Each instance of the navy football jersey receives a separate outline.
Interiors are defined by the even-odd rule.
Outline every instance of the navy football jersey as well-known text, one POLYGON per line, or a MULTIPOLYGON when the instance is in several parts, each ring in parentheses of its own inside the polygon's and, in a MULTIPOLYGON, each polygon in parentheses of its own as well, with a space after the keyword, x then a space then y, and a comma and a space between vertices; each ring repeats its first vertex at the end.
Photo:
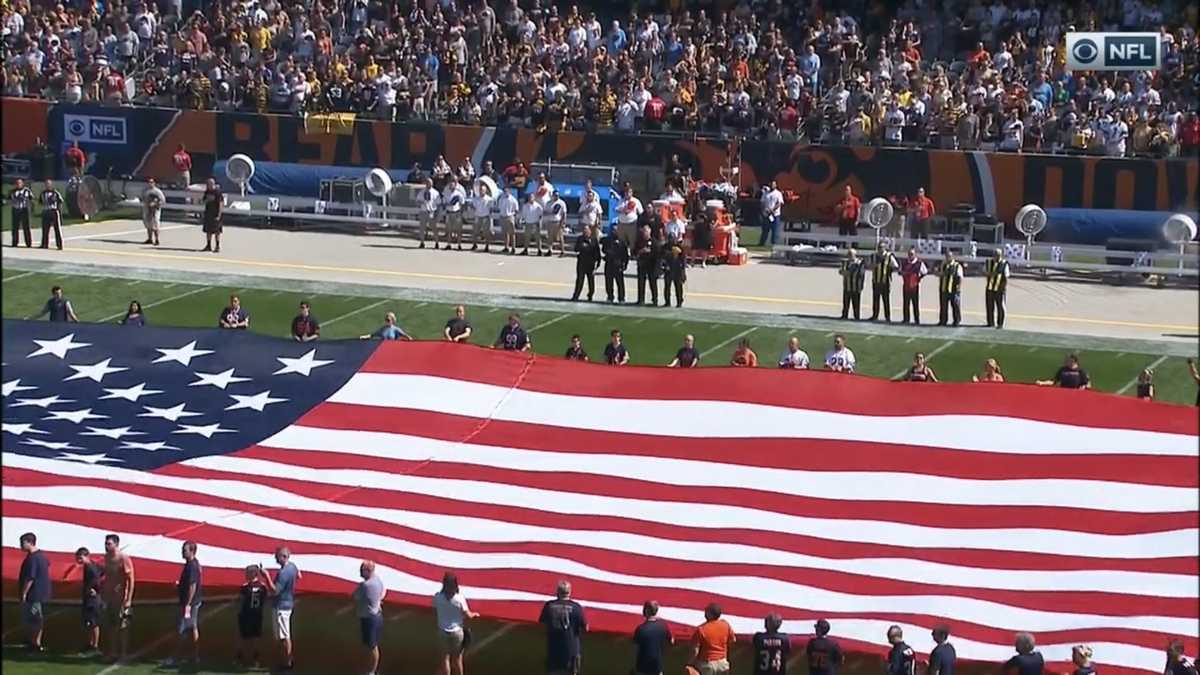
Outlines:
POLYGON ((761 632, 755 634, 752 641, 754 654, 754 675, 785 675, 790 649, 790 637, 785 633, 777 633, 761 632))

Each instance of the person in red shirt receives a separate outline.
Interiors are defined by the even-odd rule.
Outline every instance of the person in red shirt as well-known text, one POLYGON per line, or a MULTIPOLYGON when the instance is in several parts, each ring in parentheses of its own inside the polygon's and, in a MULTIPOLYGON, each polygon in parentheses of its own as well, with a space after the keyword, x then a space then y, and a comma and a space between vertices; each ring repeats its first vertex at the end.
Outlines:
POLYGON ((666 104, 663 99, 656 95, 646 102, 643 118, 643 122, 644 128, 655 130, 661 129, 666 113, 666 104))
POLYGON ((113 69, 104 69, 103 84, 104 102, 109 105, 120 105, 126 102, 126 95, 124 78, 120 71, 113 69))
POLYGON ((929 226, 930 220, 936 213, 934 202, 926 195, 924 188, 918 188, 917 195, 908 205, 909 219, 912 224, 912 234, 918 238, 929 234, 929 226))
POLYGON ((975 48, 969 56, 969 61, 976 65, 982 65, 989 60, 991 57, 990 53, 985 49, 982 42, 978 42, 975 48))
POLYGON ((1187 117, 1185 121, 1180 125, 1179 134, 1181 146, 1181 154, 1186 155, 1196 155, 1200 150, 1200 113, 1192 112, 1187 117))
POLYGON ((857 225, 861 204, 860 199, 853 194, 852 188, 848 183, 844 188, 844 193, 842 198, 835 207, 835 213, 838 221, 839 235, 846 236, 857 236, 857 225))
POLYGON ((174 169, 176 173, 176 182, 181 185, 183 189, 187 189, 191 182, 192 159, 189 153, 185 150, 185 145, 181 143, 177 146, 177 150, 172 156, 172 161, 174 169))
POLYGON ((80 146, 78 141, 74 141, 71 147, 66 150, 65 155, 65 162, 74 177, 81 176, 86 166, 86 155, 80 146))

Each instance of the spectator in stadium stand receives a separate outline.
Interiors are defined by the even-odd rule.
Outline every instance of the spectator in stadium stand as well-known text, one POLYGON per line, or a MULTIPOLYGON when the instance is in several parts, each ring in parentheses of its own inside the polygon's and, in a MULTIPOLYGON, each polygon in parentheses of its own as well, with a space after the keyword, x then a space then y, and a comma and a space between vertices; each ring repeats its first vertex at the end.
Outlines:
POLYGON ((439 192, 434 186, 434 180, 427 176, 424 180, 424 187, 417 198, 419 211, 418 213, 420 238, 419 248, 425 248, 425 242, 428 235, 432 233, 434 241, 434 250, 438 249, 440 241, 439 229, 437 223, 437 216, 441 201, 439 192))
POLYGON ((1043 675, 1044 669, 1044 659, 1040 652, 1034 650, 1036 646, 1034 637, 1028 633, 1023 632, 1016 634, 1014 641, 1016 654, 1005 663, 1002 668, 1003 675, 1043 675))
POLYGON ((1197 675, 1197 669, 1194 664, 1185 657, 1184 652, 1184 644, 1182 640, 1178 639, 1172 639, 1168 644, 1166 651, 1166 664, 1164 675, 1197 675))
MULTIPOLYGON (((927 675, 954 675, 956 663, 956 651, 953 645, 948 640, 950 633, 950 628, 945 625, 939 625, 932 630, 932 635, 935 645, 929 656, 927 675)), ((1076 675, 1089 675, 1077 672, 1076 675)))
POLYGON ((791 645, 791 637, 787 634, 780 631, 783 621, 781 615, 772 612, 764 620, 765 631, 756 633, 752 636, 752 645, 754 665, 754 675, 784 675, 789 658, 791 645))
POLYGON ((909 323, 911 310, 911 318, 914 324, 919 324, 919 295, 921 279, 928 274, 928 269, 925 263, 917 254, 915 248, 910 247, 906 260, 900 265, 900 275, 902 280, 903 306, 903 323, 909 323))
POLYGON ((90 551, 85 546, 76 549, 74 561, 65 568, 61 578, 65 582, 77 567, 81 569, 81 616, 84 635, 86 641, 80 653, 86 656, 94 656, 99 654, 100 627, 102 603, 100 595, 103 576, 103 567, 91 559, 90 551))
POLYGON ((143 327, 146 325, 146 316, 139 301, 133 299, 129 305, 125 314, 117 323, 121 325, 143 327))
POLYGON ((922 187, 917 189, 917 194, 908 204, 908 217, 910 224, 910 232, 914 238, 924 238, 930 234, 930 221, 936 214, 936 208, 933 200, 926 195, 926 190, 922 187))
POLYGON ((617 302, 625 304, 625 272, 629 262, 630 252, 628 246, 615 230, 610 230, 601 240, 600 245, 603 257, 606 298, 609 303, 617 302))
POLYGON ((17 247, 19 243, 19 233, 23 231, 27 249, 32 247, 32 237, 30 223, 30 218, 34 197, 33 193, 26 185, 22 178, 17 178, 13 188, 8 196, 12 217, 11 231, 12 241, 12 247, 17 247))
POLYGON ((860 319, 861 295, 865 279, 865 263, 858 257, 856 249, 851 245, 847 250, 839 271, 843 286, 841 320, 847 320, 851 311, 855 321, 860 319))
POLYGON ((569 345, 564 355, 567 360, 587 362, 590 360, 583 346, 581 336, 577 334, 571 336, 569 345))
POLYGON ((45 620, 45 604, 51 599, 52 593, 49 558, 37 547, 37 535, 31 532, 26 532, 19 537, 20 549, 26 554, 20 566, 18 578, 18 590, 20 599, 21 621, 27 631, 27 649, 32 652, 44 652, 42 643, 45 620))
POLYGON ((472 333, 472 327, 466 318, 466 309, 462 304, 455 307, 453 317, 447 321, 443 333, 445 340, 457 343, 465 343, 469 341, 472 333))
POLYGON ((547 648, 546 663, 547 675, 578 675, 581 661, 581 637, 587 630, 587 623, 583 608, 580 604, 571 599, 571 585, 567 580, 558 581, 554 600, 546 601, 540 613, 539 622, 547 628, 547 648))
POLYGON ((273 634, 279 645, 279 668, 283 670, 294 670, 294 661, 293 644, 291 636, 291 621, 295 603, 295 595, 296 585, 301 575, 295 564, 290 561, 291 553, 289 547, 281 546, 276 549, 274 558, 279 567, 274 579, 263 567, 259 567, 260 576, 267 588, 272 600, 273 609, 272 616, 273 634))
POLYGON ((180 186, 180 189, 186 190, 191 184, 192 156, 187 152, 184 144, 180 143, 172 157, 172 164, 175 172, 174 179, 174 183, 180 186))
POLYGON ((751 347, 751 343, 749 338, 742 338, 735 350, 730 361, 730 365, 736 367, 756 368, 758 364, 757 356, 751 347))
POLYGON ((36 320, 47 315, 50 322, 68 322, 77 323, 78 320, 70 300, 64 297, 64 292, 62 286, 54 285, 51 290, 51 296, 46 302, 41 312, 29 318, 36 320))
POLYGON ((961 320, 961 287, 964 273, 962 264, 956 260, 953 253, 950 249, 945 249, 939 273, 939 326, 946 326, 951 320, 953 326, 957 327, 961 320))
POLYGON ((175 653, 160 665, 164 668, 178 668, 184 661, 190 646, 190 655, 186 660, 194 667, 199 661, 200 642, 199 615, 203 600, 202 568, 197 558, 197 542, 189 540, 182 543, 181 552, 184 561, 177 584, 177 590, 179 603, 178 640, 175 653))
POLYGON ((53 231, 58 251, 63 249, 62 226, 62 215, 65 202, 62 193, 56 189, 51 179, 46 179, 38 200, 41 207, 41 249, 49 249, 49 238, 53 231))
POLYGON ((861 205, 859 198, 853 194, 852 188, 848 183, 843 190, 843 195, 835 207, 835 211, 840 236, 857 236, 857 226, 861 205))
POLYGON ((210 177, 207 181, 203 199, 204 208, 203 217, 203 230, 206 236, 206 244, 202 251, 220 252, 220 241, 223 228, 222 221, 224 206, 224 197, 215 179, 210 177))
POLYGON ((1071 675, 1095 675, 1095 669, 1091 661, 1094 651, 1089 645, 1077 645, 1072 648, 1072 661, 1076 668, 1071 675))
POLYGON ((109 633, 109 651, 106 657, 107 661, 116 662, 125 658, 128 652, 129 632, 136 578, 133 558, 120 548, 120 539, 118 534, 107 534, 104 541, 105 550, 103 578, 101 590, 101 605, 103 609, 103 621, 109 633))
POLYGON ((938 380, 932 368, 927 365, 926 356, 923 352, 917 352, 914 356, 913 363, 910 367, 898 380, 912 382, 929 382, 936 383, 938 380))
POLYGON ((610 332, 610 342, 606 346, 604 350, 605 361, 608 365, 621 366, 628 365, 630 358, 629 352, 623 341, 621 331, 615 329, 610 332))
POLYGON ((397 318, 394 312, 389 311, 385 315, 383 325, 373 333, 361 335, 359 339, 377 339, 387 341, 397 340, 410 341, 414 339, 402 329, 397 323, 397 318))
POLYGON ((705 609, 705 622, 698 627, 692 636, 692 649, 690 662, 700 675, 721 675, 731 671, 728 659, 729 652, 736 640, 733 629, 727 621, 721 618, 722 610, 717 603, 709 603, 705 609))
POLYGON ((383 625, 382 604, 386 591, 382 580, 376 573, 376 566, 373 561, 365 560, 360 565, 360 575, 362 579, 353 592, 353 597, 360 626, 360 637, 367 654, 368 669, 366 671, 367 675, 376 675, 380 661, 380 643, 383 625))
POLYGON ((700 362, 700 354, 695 347, 695 339, 693 335, 689 334, 685 336, 683 344, 676 354, 674 358, 667 367, 690 368, 698 367, 700 362))
POLYGON ((645 601, 642 612, 644 620, 634 631, 633 640, 637 648, 633 675, 664 675, 664 653, 674 642, 674 636, 664 622, 658 618, 659 604, 655 601, 645 601))
POLYGON ((760 199, 760 205, 763 219, 758 246, 772 245, 778 243, 781 236, 781 214, 784 201, 783 193, 779 191, 776 180, 772 180, 763 192, 760 199))
POLYGON ((894 255, 882 241, 878 246, 872 268, 872 314, 870 318, 873 322, 878 319, 882 307, 885 322, 891 323, 890 294, 892 277, 898 272, 900 267, 894 255))
POLYGON ((891 625, 887 631, 887 638, 891 647, 887 659, 886 669, 887 675, 915 675, 915 654, 913 649, 904 642, 902 628, 897 625, 891 625))
POLYGON ((1003 383, 1005 380, 997 361, 993 358, 989 358, 984 362, 983 371, 981 374, 971 376, 973 382, 986 382, 1003 383))
POLYGON ((1073 353, 1067 355, 1064 365, 1058 369, 1051 380, 1038 380, 1037 384, 1043 386, 1056 386, 1069 389, 1091 389, 1091 383, 1087 372, 1080 367, 1078 356, 1073 353))
POLYGON ((507 351, 529 351, 532 347, 530 338, 521 325, 519 314, 514 313, 509 315, 506 325, 502 328, 493 348, 500 348, 507 351))
POLYGON ((504 245, 503 252, 510 255, 516 253, 516 221, 521 207, 512 190, 503 188, 494 205, 497 221, 497 227, 502 232, 504 239, 504 245))
POLYGON ((781 356, 778 362, 779 369, 808 369, 810 362, 808 354, 801 349, 798 337, 793 336, 788 339, 787 347, 781 356))
POLYGON ((79 141, 72 141, 71 146, 65 151, 64 158, 64 163, 70 171, 71 177, 77 178, 83 175, 86 165, 86 154, 80 146, 79 141))
POLYGON ((443 576, 441 590, 433 596, 432 602, 438 625, 438 642, 441 653, 438 669, 439 675, 463 675, 463 657, 469 638, 468 620, 480 617, 478 613, 471 611, 465 597, 460 590, 457 576, 447 571, 443 576))
POLYGON ((820 619, 815 622, 814 628, 815 636, 808 641, 805 650, 810 675, 836 675, 838 668, 844 663, 844 656, 837 641, 829 637, 831 627, 827 619, 820 619))
POLYGON ((826 354, 825 361, 825 369, 836 372, 849 373, 854 373, 856 368, 856 359, 852 350, 847 347, 845 337, 840 334, 834 336, 833 348, 826 354))
POLYGON ((223 308, 219 317, 218 327, 224 329, 239 329, 244 330, 249 328, 250 324, 250 314, 242 307, 239 295, 231 295, 229 305, 223 308))
POLYGON ((320 323, 316 317, 312 315, 310 303, 306 301, 299 303, 299 313, 293 319, 291 323, 291 334, 294 340, 298 342, 309 342, 318 340, 320 335, 320 323))
POLYGON ((994 250, 992 259, 988 260, 986 264, 986 289, 985 294, 987 327, 1003 328, 1006 315, 1006 296, 1007 284, 1010 274, 1010 265, 1006 258, 1002 247, 998 247, 994 250))
POLYGON ((263 631, 263 620, 268 591, 260 577, 261 571, 257 565, 248 565, 245 571, 245 580, 239 591, 239 607, 237 619, 239 635, 239 640, 235 657, 235 664, 242 667, 260 669, 260 655, 259 644, 263 631))
POLYGON ((163 206, 166 202, 166 197, 152 176, 147 181, 147 186, 141 195, 142 213, 143 222, 148 238, 142 243, 158 246, 160 242, 161 216, 163 206))

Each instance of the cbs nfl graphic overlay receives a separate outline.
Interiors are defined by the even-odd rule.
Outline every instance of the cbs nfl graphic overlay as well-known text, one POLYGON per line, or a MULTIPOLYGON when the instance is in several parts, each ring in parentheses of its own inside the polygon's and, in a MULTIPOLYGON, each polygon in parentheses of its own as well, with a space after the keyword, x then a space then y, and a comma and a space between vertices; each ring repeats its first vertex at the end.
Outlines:
POLYGON ((1158 70, 1161 66, 1163 45, 1159 33, 1072 32, 1066 34, 1066 49, 1067 69, 1075 71, 1158 70))
POLYGON ((64 139, 68 143, 75 141, 88 144, 125 144, 127 140, 126 120, 120 117, 66 114, 63 117, 64 139))

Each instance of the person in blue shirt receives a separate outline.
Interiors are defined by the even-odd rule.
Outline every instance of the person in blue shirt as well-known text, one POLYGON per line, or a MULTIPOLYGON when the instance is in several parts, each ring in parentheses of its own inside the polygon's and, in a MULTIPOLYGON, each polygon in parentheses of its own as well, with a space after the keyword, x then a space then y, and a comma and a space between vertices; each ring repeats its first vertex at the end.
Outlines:
POLYGON ((782 624, 782 617, 776 613, 772 613, 765 618, 764 623, 765 631, 756 633, 752 638, 754 666, 754 675, 786 675, 790 652, 791 640, 789 635, 780 631, 782 624))
POLYGON ((956 651, 953 645, 947 641, 951 631, 948 626, 940 625, 932 629, 932 637, 936 644, 929 657, 928 675, 954 675, 956 660, 956 651))
POLYGON ((43 316, 48 316, 50 322, 79 322, 70 300, 65 298, 62 286, 55 285, 51 290, 52 296, 48 299, 40 313, 30 318, 35 319, 39 319, 43 316))
POLYGON ((387 312, 384 325, 382 326, 373 333, 360 336, 363 339, 400 340, 410 341, 414 339, 396 324, 397 320, 395 312, 387 312))
POLYGON ((1017 653, 1004 664, 1002 671, 1005 675, 1043 675, 1044 669, 1044 659, 1040 652, 1035 651, 1036 644, 1034 638, 1031 634, 1023 632, 1015 635, 1015 649, 1017 653))
POLYGON ((21 535, 19 539, 20 548, 26 555, 20 566, 18 582, 18 590, 20 598, 21 620, 29 632, 27 645, 30 651, 37 652, 45 651, 42 642, 44 623, 44 605, 51 597, 50 565, 48 557, 37 546, 37 538, 34 533, 28 532, 21 535))
POLYGON ((666 624, 658 618, 659 604, 654 601, 646 601, 643 607, 644 622, 636 628, 633 637, 637 650, 634 671, 634 675, 660 675, 664 672, 663 655, 665 650, 674 643, 674 638, 666 624))
POLYGON ((183 656, 189 644, 191 648, 190 663, 194 665, 199 662, 199 613, 202 603, 202 570, 197 557, 198 544, 194 541, 188 540, 182 545, 181 552, 184 562, 177 585, 180 614, 178 625, 178 641, 175 655, 163 662, 162 667, 174 667, 183 661, 183 656))
POLYGON ((538 620, 546 629, 547 641, 546 672, 551 675, 576 675, 579 671, 581 652, 581 636, 587 631, 587 623, 582 606, 571 599, 571 584, 564 580, 557 583, 556 598, 545 603, 538 620))
POLYGON ((275 559, 280 568, 273 580, 263 567, 259 567, 260 574, 273 600, 273 620, 274 635, 280 646, 282 670, 294 670, 293 646, 290 634, 290 622, 295 602, 295 585, 300 576, 298 569, 290 560, 290 550, 286 547, 279 547, 275 553, 275 559))
POLYGON ((123 318, 118 321, 120 325, 143 327, 146 325, 146 316, 139 301, 133 299, 130 303, 126 313, 123 318))
POLYGON ((620 22, 614 20, 607 41, 608 53, 614 56, 627 46, 628 42, 626 33, 622 28, 620 22))

